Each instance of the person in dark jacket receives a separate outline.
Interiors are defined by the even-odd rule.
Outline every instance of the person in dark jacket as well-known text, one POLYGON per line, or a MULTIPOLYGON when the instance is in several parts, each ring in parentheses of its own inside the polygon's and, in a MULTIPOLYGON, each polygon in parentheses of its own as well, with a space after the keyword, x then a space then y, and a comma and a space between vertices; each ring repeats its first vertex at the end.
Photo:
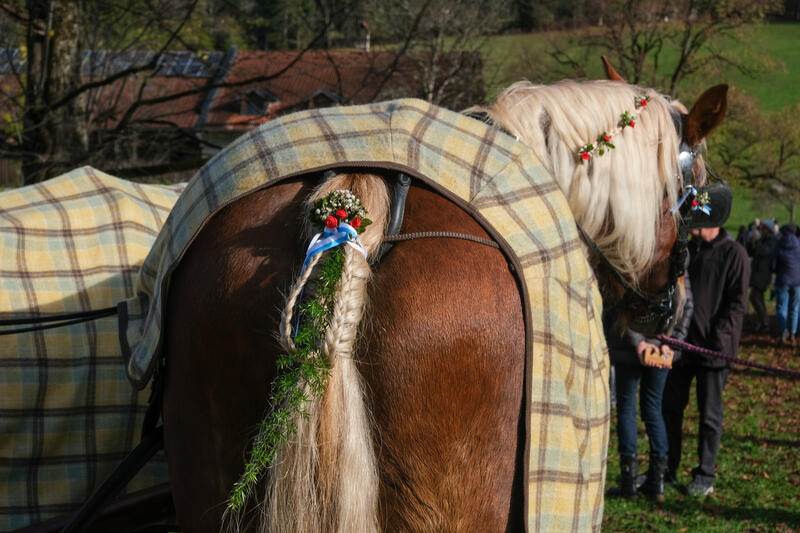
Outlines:
POLYGON ((771 259, 777 240, 771 228, 762 224, 759 230, 759 236, 752 247, 752 252, 750 286, 750 300, 756 315, 756 323, 753 329, 757 332, 769 332, 769 318, 765 302, 765 293, 772 280, 771 259))
POLYGON ((772 254, 771 263, 772 270, 775 274, 776 313, 778 333, 783 342, 792 341, 797 333, 798 321, 798 316, 800 312, 800 240, 796 237, 797 226, 793 224, 786 224, 780 228, 780 237, 772 254))
MULTIPOLYGON (((746 298, 750 274, 750 261, 745 249, 728 236, 723 228, 692 229, 693 238, 689 245, 690 257, 689 274, 694 302, 694 310, 687 337, 688 342, 705 348, 736 356, 747 306, 746 298)), ((698 448, 699 465, 692 471, 693 479, 687 488, 689 495, 704 496, 712 492, 716 474, 715 463, 721 437, 723 417, 722 393, 730 368, 727 361, 692 352, 686 353, 675 363, 667 378, 662 405, 669 443, 667 482, 675 483, 681 457, 683 415, 688 402, 691 384, 695 377, 699 415, 698 448)))
MULTIPOLYGON (((672 362, 657 365, 646 363, 644 356, 646 350, 653 350, 674 360, 680 356, 680 352, 675 352, 656 339, 647 339, 642 335, 629 329, 621 336, 614 324, 616 316, 611 315, 604 316, 604 327, 611 361, 615 372, 618 446, 621 473, 619 486, 609 489, 609 496, 619 495, 631 499, 640 492, 660 502, 664 500, 664 478, 667 467, 668 440, 662 412, 662 402, 664 387, 672 362), (639 403, 650 446, 650 458, 647 474, 636 478, 638 469, 636 404, 637 390, 639 394, 639 403)), ((670 335, 680 340, 685 339, 689 327, 693 306, 689 280, 684 275, 684 304, 670 335)))

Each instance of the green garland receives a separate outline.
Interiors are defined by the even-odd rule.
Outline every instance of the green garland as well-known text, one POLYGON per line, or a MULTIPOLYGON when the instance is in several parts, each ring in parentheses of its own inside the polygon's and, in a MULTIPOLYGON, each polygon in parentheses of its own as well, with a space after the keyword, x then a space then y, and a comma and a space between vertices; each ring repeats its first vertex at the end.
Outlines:
POLYGON ((281 444, 285 443, 298 430, 292 421, 296 415, 307 417, 306 406, 313 398, 320 399, 324 393, 330 369, 329 362, 319 349, 329 325, 344 264, 344 252, 340 246, 332 250, 327 258, 321 261, 320 275, 316 283, 316 296, 311 300, 301 304, 299 312, 299 325, 295 340, 296 351, 281 355, 277 361, 279 374, 272 383, 270 397, 271 411, 261 423, 251 451, 250 458, 240 479, 235 484, 228 502, 229 509, 237 511, 243 508, 254 486, 274 459, 281 444), (304 391, 307 384, 310 389, 310 395, 304 391))

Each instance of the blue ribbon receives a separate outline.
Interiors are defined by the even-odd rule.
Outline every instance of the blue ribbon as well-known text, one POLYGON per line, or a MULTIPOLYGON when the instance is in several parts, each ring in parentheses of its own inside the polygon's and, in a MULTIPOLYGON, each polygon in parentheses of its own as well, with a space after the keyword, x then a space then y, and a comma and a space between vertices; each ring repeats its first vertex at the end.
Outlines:
POLYGON ((358 234, 355 228, 346 223, 340 222, 337 228, 332 228, 326 227, 322 232, 315 235, 308 247, 301 272, 302 273, 313 256, 326 250, 334 248, 342 244, 347 244, 360 251, 366 259, 367 253, 358 240, 358 234))
MULTIPOLYGON (((697 191, 694 186, 689 186, 686 191, 673 208, 669 209, 672 214, 680 208, 680 207, 689 196, 696 197, 697 195, 697 191)), ((699 210, 705 213, 705 214, 710 215, 711 207, 706 205, 702 206, 698 205, 690 208, 695 211, 699 210)))
MULTIPOLYGON (((336 228, 330 228, 326 226, 323 231, 315 235, 312 239, 307 250, 305 259, 303 263, 300 275, 301 277, 312 257, 327 250, 334 248, 343 244, 349 245, 360 252, 366 259, 368 254, 358 239, 358 233, 354 227, 341 221, 336 228)), ((294 338, 296 338, 299 325, 299 314, 298 312, 295 324, 294 333, 294 338)), ((299 299, 302 299, 302 290, 299 299)))

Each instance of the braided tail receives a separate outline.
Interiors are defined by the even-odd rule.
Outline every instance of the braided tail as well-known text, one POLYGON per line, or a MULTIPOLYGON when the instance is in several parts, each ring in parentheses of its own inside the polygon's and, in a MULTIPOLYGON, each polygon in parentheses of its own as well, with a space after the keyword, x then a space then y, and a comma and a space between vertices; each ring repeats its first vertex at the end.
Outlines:
MULTIPOLYGON (((267 532, 373 532, 378 530, 378 469, 372 442, 370 416, 366 406, 362 379, 354 359, 357 334, 366 303, 367 285, 371 275, 370 265, 359 251, 347 246, 344 250, 344 263, 329 326, 319 349, 330 363, 330 373, 323 399, 312 399, 306 407, 307 417, 298 416, 293 422, 298 430, 279 450, 270 472, 261 530, 267 532)), ((388 194, 384 181, 374 175, 339 175, 326 181, 309 199, 309 204, 335 190, 348 189, 361 199, 374 223, 358 238, 370 255, 378 251, 388 218, 388 194)), ((305 287, 316 274, 317 253, 288 294, 280 328, 281 341, 286 349, 293 349, 291 315, 305 287)))

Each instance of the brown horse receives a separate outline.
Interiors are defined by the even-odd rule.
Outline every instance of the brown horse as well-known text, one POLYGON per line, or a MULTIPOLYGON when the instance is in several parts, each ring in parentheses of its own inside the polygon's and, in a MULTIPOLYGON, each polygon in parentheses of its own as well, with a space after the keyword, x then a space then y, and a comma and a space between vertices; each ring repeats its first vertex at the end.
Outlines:
MULTIPOLYGON (((363 287, 366 310, 352 354, 333 357, 330 383, 321 404, 284 453, 312 456, 313 467, 303 470, 281 455, 265 481, 264 517, 254 512, 238 525, 252 530, 263 517, 262 529, 297 531, 516 531, 548 528, 548 523, 525 515, 545 504, 526 501, 526 462, 544 428, 528 427, 530 383, 526 389, 526 330, 520 284, 502 250, 453 237, 401 241, 371 269, 371 279, 363 287), (357 439, 355 446, 336 440, 357 439)), ((309 235, 298 219, 321 176, 314 171, 254 192, 222 208, 202 228, 170 278, 165 336, 166 380, 163 414, 172 488, 179 520, 185 532, 219 531, 230 490, 241 474, 249 446, 268 405, 269 385, 277 374, 276 357, 287 348, 280 338, 283 303, 302 262, 309 235)), ((710 88, 675 125, 666 107, 673 106, 655 93, 620 83, 587 82, 541 87, 514 85, 485 110, 495 123, 532 149, 561 187, 574 217, 597 248, 582 250, 596 268, 606 304, 615 305, 632 294, 616 281, 621 276, 642 295, 656 294, 669 282, 679 217, 670 211, 682 188, 678 154, 681 139, 694 149, 721 120, 725 110, 725 88, 710 88), (614 132, 616 148, 588 163, 582 156, 584 143, 613 128, 635 93, 652 97, 639 125, 614 132)), ((496 237, 460 206, 418 181, 409 190, 401 232, 448 231, 488 238, 496 237)), ((326 187, 351 189, 357 195, 387 197, 389 175, 343 174, 326 187)), ((585 483, 594 483, 594 514, 586 521, 572 520, 571 528, 600 528, 604 464, 585 483)), ((607 380, 606 413, 594 430, 604 452, 607 443, 607 380)), ((365 247, 376 251, 386 223, 375 222, 378 239, 365 247)), ((607 379, 607 367, 601 362, 597 382, 607 379)), ((555 502, 572 510, 574 502, 555 502)))

